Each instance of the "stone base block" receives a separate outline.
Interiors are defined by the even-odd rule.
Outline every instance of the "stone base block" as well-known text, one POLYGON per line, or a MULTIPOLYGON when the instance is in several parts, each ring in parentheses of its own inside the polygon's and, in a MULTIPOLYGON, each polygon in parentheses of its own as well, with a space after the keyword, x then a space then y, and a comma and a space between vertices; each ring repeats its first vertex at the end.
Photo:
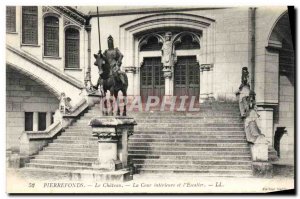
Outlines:
POLYGON ((86 98, 89 105, 89 106, 93 106, 94 104, 98 104, 100 103, 101 95, 98 91, 96 93, 92 94, 88 94, 87 98, 86 98))
POLYGON ((273 165, 271 163, 265 162, 253 162, 252 164, 253 176, 263 178, 272 178, 273 176, 273 165))
POLYGON ((7 156, 7 161, 6 165, 7 163, 7 168, 20 168, 20 155, 18 154, 9 154, 11 155, 7 156))
POLYGON ((131 175, 130 174, 128 170, 123 170, 114 171, 104 172, 106 171, 88 170, 77 170, 71 173, 70 180, 74 180, 91 181, 109 181, 120 182, 124 182, 128 181, 133 180, 133 176, 131 175))

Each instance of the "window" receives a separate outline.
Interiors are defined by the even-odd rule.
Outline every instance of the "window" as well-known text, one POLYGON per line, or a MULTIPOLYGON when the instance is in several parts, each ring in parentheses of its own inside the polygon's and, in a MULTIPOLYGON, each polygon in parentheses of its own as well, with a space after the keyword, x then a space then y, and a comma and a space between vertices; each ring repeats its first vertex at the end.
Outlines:
POLYGON ((59 20, 57 17, 51 16, 49 16, 44 18, 44 55, 47 56, 53 56, 58 57, 59 55, 59 20))
POLYGON ((38 115, 38 130, 41 131, 45 130, 46 128, 46 112, 39 112, 38 115))
POLYGON ((16 32, 16 7, 14 6, 7 6, 6 9, 6 32, 16 32))
POLYGON ((162 46, 162 43, 159 43, 158 39, 156 37, 152 36, 147 40, 147 43, 141 46, 140 52, 141 51, 154 51, 161 50, 162 46))
POLYGON ((25 112, 25 131, 33 131, 33 112, 25 112))
POLYGON ((199 49, 200 47, 199 43, 193 40, 192 36, 190 35, 185 35, 181 37, 181 42, 178 43, 175 48, 177 49, 175 50, 180 50, 195 49, 199 49))
POLYGON ((25 6, 23 7, 22 8, 22 43, 25 44, 38 44, 38 10, 37 6, 25 6))
POLYGON ((65 68, 79 68, 79 31, 76 29, 72 28, 68 28, 65 33, 65 68))

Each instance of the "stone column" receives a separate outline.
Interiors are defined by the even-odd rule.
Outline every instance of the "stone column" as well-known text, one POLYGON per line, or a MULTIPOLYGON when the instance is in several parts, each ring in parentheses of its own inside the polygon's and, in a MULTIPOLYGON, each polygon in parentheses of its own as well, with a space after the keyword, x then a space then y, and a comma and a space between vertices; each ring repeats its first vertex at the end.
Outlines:
POLYGON ((260 115, 259 122, 258 124, 261 130, 262 134, 264 134, 268 142, 269 146, 273 146, 274 141, 273 128, 273 109, 272 107, 268 107, 260 106, 258 104, 258 114, 260 115))
POLYGON ((84 82, 86 87, 88 84, 88 82, 91 82, 91 25, 85 25, 85 30, 87 31, 88 39, 88 66, 87 66, 84 82))
POLYGON ((33 131, 38 131, 38 112, 33 112, 33 131))
POLYGON ((138 67, 137 66, 135 71, 134 78, 134 96, 140 96, 140 68, 138 67))
POLYGON ((127 75, 128 79, 128 85, 127 94, 130 99, 133 95, 134 97, 135 84, 135 80, 134 75, 136 72, 136 67, 125 67, 125 71, 127 75))
POLYGON ((208 91, 209 89, 208 95, 209 99, 213 99, 214 98, 213 91, 213 65, 210 65, 210 70, 208 72, 208 91))
POLYGON ((47 112, 46 117, 46 128, 48 128, 51 124, 51 119, 52 115, 51 112, 47 112))
POLYGON ((172 69, 169 67, 164 67, 163 72, 163 73, 165 80, 165 96, 168 97, 173 96, 171 84, 172 78, 172 69))
POLYGON ((212 64, 201 64, 200 69, 200 103, 202 103, 209 99, 210 86, 209 73, 211 65, 212 64))

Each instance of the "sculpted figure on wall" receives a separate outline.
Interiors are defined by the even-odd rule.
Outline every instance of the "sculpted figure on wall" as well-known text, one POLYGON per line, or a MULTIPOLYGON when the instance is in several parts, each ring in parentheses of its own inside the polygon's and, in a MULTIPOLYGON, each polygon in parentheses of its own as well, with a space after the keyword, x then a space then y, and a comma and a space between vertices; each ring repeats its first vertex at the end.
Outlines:
POLYGON ((165 68, 169 68, 173 66, 173 54, 174 54, 172 42, 172 34, 171 32, 167 32, 166 34, 165 32, 165 39, 164 43, 162 47, 162 61, 163 65, 165 68))

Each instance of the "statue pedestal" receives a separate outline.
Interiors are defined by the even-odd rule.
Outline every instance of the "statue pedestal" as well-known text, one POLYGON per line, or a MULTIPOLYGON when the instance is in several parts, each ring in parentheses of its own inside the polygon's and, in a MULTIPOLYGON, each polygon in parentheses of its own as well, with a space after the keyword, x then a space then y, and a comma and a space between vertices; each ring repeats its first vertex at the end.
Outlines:
POLYGON ((134 125, 137 124, 133 118, 129 117, 121 116, 117 117, 111 116, 100 116, 92 119, 89 124, 92 128, 93 136, 98 137, 98 158, 96 162, 92 165, 93 169, 89 171, 85 171, 78 174, 78 172, 73 174, 73 179, 79 180, 80 179, 88 179, 92 178, 95 180, 104 179, 111 181, 111 180, 126 181, 132 179, 129 173, 128 162, 128 137, 133 134, 134 129, 134 125))
POLYGON ((266 139, 263 135, 260 135, 256 140, 252 146, 251 144, 251 148, 252 160, 254 161, 267 162, 268 160, 268 143, 266 139))

